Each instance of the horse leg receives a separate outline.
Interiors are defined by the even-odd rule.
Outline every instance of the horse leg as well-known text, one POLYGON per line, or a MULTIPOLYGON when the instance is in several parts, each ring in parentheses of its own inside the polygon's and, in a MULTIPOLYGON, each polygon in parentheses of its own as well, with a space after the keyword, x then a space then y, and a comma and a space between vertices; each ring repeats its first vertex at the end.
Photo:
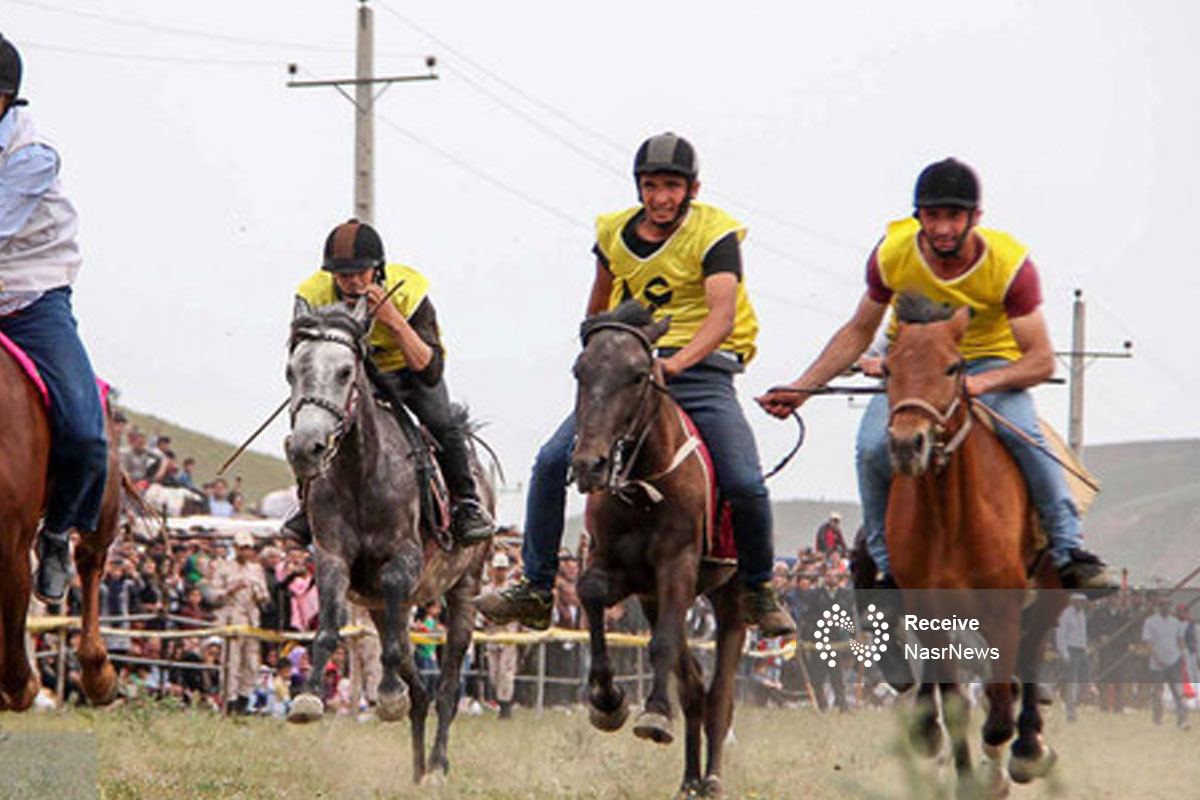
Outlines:
POLYGON ((346 592, 349 585, 349 570, 344 558, 317 548, 316 555, 316 576, 318 588, 319 610, 318 630, 312 646, 311 672, 302 692, 294 699, 288 715, 288 721, 294 723, 310 723, 320 720, 324 713, 323 695, 325 666, 340 641, 340 629, 348 621, 348 611, 345 601, 346 592))
POLYGON ((700 666, 685 642, 676 672, 679 683, 678 688, 681 709, 685 720, 685 767, 680 793, 685 796, 699 794, 704 790, 701 778, 701 746, 702 725, 705 713, 706 695, 700 666))
POLYGON ((580 577, 578 583, 578 593, 588 621, 591 658, 588 680, 589 719, 592 725, 601 731, 612 732, 620 729, 628 717, 628 705, 624 691, 615 685, 613 671, 605 637, 605 609, 615 602, 614 581, 600 565, 592 564, 580 577))
POLYGON ((31 577, 28 550, 34 531, 14 513, 12 520, 0 526, 0 541, 5 548, 2 561, 11 565, 11 570, 0 590, 0 630, 3 640, 3 648, 0 652, 0 710, 24 711, 31 706, 39 690, 38 678, 31 669, 25 641, 25 625, 31 590, 31 577))
POLYGON ((732 722, 736 681, 746 630, 739 608, 739 590, 736 581, 729 581, 710 594, 717 622, 716 665, 706 702, 704 723, 707 742, 707 761, 701 795, 705 797, 719 797, 722 793, 721 776, 724 745, 732 722))
POLYGON ((1011 746, 1011 755, 1009 763, 1009 775, 1016 782, 1025 783, 1048 774, 1057 760, 1056 752, 1043 741, 1038 680, 1046 635, 1066 603, 1059 592, 1040 592, 1038 599, 1026 612, 1027 618, 1023 619, 1017 659, 1017 672, 1021 685, 1021 711, 1017 720, 1017 737, 1011 746))
POLYGON ((939 721, 936 693, 936 684, 926 681, 919 683, 912 720, 908 732, 909 741, 917 752, 927 757, 934 757, 941 747, 942 733, 939 721))
POLYGON ((988 714, 982 730, 982 749, 984 760, 976 782, 990 798, 999 798, 1007 796, 1009 789, 1007 777, 1003 770, 1004 744, 1012 738, 1015 728, 1013 712, 1015 685, 1010 681, 988 683, 985 688, 988 704, 988 714))
POLYGON ((100 608, 99 591, 106 561, 107 545, 84 536, 75 550, 75 562, 80 579, 82 603, 81 616, 81 635, 78 648, 78 657, 80 662, 82 688, 90 704, 100 706, 107 705, 115 699, 118 693, 117 673, 109 659, 103 638, 100 634, 99 612, 100 608))
POLYGON ((461 668, 466 653, 471 643, 474 619, 474 597, 478 592, 478 582, 470 575, 464 575, 450 590, 446 596, 448 619, 445 645, 443 649, 436 700, 438 722, 436 735, 429 761, 430 770, 440 770, 444 774, 449 773, 448 748, 449 730, 457 712, 458 694, 461 683, 461 668))
POLYGON ((649 650, 654 676, 651 691, 635 723, 634 734, 663 745, 673 741, 669 687, 669 675, 676 667, 681 653, 685 651, 684 618, 694 596, 697 565, 694 558, 686 556, 662 561, 656 566, 657 609, 649 650))
POLYGON ((425 743, 425 727, 430 699, 417 669, 409 629, 412 608, 409 600, 420 570, 421 558, 419 551, 414 544, 407 546, 382 568, 380 576, 383 598, 382 611, 372 613, 380 633, 383 675, 379 685, 377 715, 381 721, 397 721, 407 712, 410 721, 413 763, 413 782, 420 783, 426 772, 425 743))
POLYGON ((942 712, 949 738, 957 776, 957 789, 956 796, 962 800, 976 797, 975 783, 967 734, 970 711, 970 707, 961 684, 953 682, 941 682, 940 687, 942 706, 942 712))

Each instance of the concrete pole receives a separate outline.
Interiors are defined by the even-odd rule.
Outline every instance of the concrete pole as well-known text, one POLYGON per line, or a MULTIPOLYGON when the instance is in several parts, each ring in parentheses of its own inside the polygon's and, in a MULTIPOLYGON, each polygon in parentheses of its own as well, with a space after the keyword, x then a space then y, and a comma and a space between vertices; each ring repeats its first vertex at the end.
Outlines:
POLYGON ((373 71, 373 11, 364 1, 359 5, 357 21, 356 70, 355 99, 356 104, 355 127, 355 157, 354 216, 361 222, 373 224, 374 196, 373 152, 374 148, 373 107, 374 100, 373 71))
POLYGON ((1076 455, 1080 454, 1083 444, 1083 415, 1085 359, 1085 306, 1082 296, 1082 290, 1076 289, 1074 294, 1073 313, 1073 332, 1070 359, 1070 397, 1068 445, 1076 455))

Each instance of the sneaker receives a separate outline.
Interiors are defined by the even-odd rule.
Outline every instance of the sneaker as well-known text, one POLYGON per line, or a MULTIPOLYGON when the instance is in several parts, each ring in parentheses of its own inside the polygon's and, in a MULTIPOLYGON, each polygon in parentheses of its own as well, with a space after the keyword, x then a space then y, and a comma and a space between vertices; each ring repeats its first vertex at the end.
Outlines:
POLYGON ((281 532, 284 537, 306 547, 312 543, 313 537, 310 525, 305 511, 302 505, 297 507, 287 519, 282 523, 281 532))
POLYGON ((785 636, 795 634, 796 624, 790 615, 780 604, 773 588, 767 582, 756 586, 747 585, 742 588, 741 603, 743 619, 749 625, 758 625, 761 636, 768 637, 785 636))
POLYGON ((44 530, 39 533, 36 549, 38 560, 38 565, 34 583, 34 590, 39 600, 47 604, 61 603, 65 598, 73 573, 70 555, 70 542, 69 535, 65 533, 54 533, 44 530))
POLYGON ((1083 593, 1091 598, 1100 598, 1120 590, 1120 581, 1109 572, 1106 564, 1094 554, 1081 548, 1070 550, 1070 562, 1058 568, 1059 579, 1064 589, 1083 593))
POLYGON ((463 500, 454 504, 451 513, 451 532, 453 537, 457 542, 468 545, 486 541, 491 538, 495 531, 495 526, 491 517, 478 501, 472 500, 463 500))
POLYGON ((514 585, 501 591, 491 591, 480 596, 476 603, 477 609, 490 621, 497 624, 504 624, 515 621, 537 630, 545 630, 550 627, 553 604, 553 595, 551 590, 535 586, 523 578, 514 585))

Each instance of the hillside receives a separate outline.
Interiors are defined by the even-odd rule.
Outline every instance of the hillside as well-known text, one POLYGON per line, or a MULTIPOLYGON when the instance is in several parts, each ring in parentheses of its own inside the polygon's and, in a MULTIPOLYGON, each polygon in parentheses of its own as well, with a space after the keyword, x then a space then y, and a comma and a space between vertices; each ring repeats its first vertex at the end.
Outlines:
MULTIPOLYGON (((150 437, 162 434, 171 437, 172 446, 179 461, 189 456, 195 458, 197 463, 196 483, 203 483, 212 480, 221 464, 233 453, 238 445, 179 426, 155 416, 122 407, 131 427, 136 426, 150 437)), ((255 505, 267 492, 291 486, 294 482, 290 468, 284 459, 247 450, 228 469, 225 476, 231 485, 237 476, 241 477, 249 508, 255 505)))

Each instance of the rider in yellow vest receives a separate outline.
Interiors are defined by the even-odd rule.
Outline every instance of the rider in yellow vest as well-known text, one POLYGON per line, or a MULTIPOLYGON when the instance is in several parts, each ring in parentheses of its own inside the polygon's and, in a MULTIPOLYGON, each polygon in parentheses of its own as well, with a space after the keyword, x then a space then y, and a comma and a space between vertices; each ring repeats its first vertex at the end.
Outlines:
MULTIPOLYGON (((453 414, 443 374, 444 354, 434 306, 428 295, 428 280, 412 267, 385 263, 382 240, 371 226, 353 219, 336 227, 326 239, 323 268, 306 279, 296 291, 313 308, 341 302, 351 304, 366 295, 375 316, 369 338, 374 382, 382 395, 409 408, 440 444, 437 455, 452 500, 451 531, 457 541, 471 543, 491 537, 495 525, 480 502, 471 468, 464 426, 453 414), (382 302, 386 294, 399 285, 386 302, 382 302)), ((303 507, 283 524, 286 530, 306 544, 312 539, 303 507)))
MULTIPOLYGON (((668 132, 646 140, 635 155, 634 171, 640 205, 596 219, 595 276, 587 311, 590 317, 632 299, 650 308, 656 321, 671 316, 671 326, 655 344, 671 395, 693 419, 712 455, 719 492, 731 505, 745 620, 770 637, 794 633, 795 624, 779 603, 770 584, 773 554, 770 504, 753 435, 737 401, 733 379, 754 356, 758 323, 744 287, 740 246, 747 229, 721 209, 693 201, 699 187, 696 153, 686 140, 668 132)), ((539 451, 530 481, 523 546, 524 577, 516 585, 481 596, 476 607, 495 624, 515 620, 539 629, 550 625, 558 551, 563 531, 566 481, 575 431, 574 415, 570 416, 539 451)))
MULTIPOLYGON (((817 358, 791 386, 802 390, 821 386, 853 364, 869 346, 889 306, 903 293, 920 293, 937 302, 973 309, 960 350, 968 368, 964 388, 1020 428, 1031 440, 1045 446, 1028 388, 1048 379, 1054 372, 1054 353, 1040 306, 1042 300, 1038 273, 1025 246, 1004 232, 979 227, 979 185, 973 170, 955 159, 946 159, 928 166, 920 175, 915 192, 913 217, 893 222, 867 262, 867 289, 851 319, 838 330, 817 358)), ((1099 596, 1120 588, 1099 558, 1082 548, 1080 517, 1060 467, 1042 450, 1001 427, 997 433, 1021 469, 1050 541, 1049 551, 1065 588, 1099 596)), ((857 443, 857 466, 868 548, 882 575, 878 586, 892 587, 884 527, 891 472, 887 441, 888 402, 886 395, 875 396, 863 416, 857 443)), ((757 399, 766 412, 782 417, 803 403, 808 394, 771 392, 757 399)))

